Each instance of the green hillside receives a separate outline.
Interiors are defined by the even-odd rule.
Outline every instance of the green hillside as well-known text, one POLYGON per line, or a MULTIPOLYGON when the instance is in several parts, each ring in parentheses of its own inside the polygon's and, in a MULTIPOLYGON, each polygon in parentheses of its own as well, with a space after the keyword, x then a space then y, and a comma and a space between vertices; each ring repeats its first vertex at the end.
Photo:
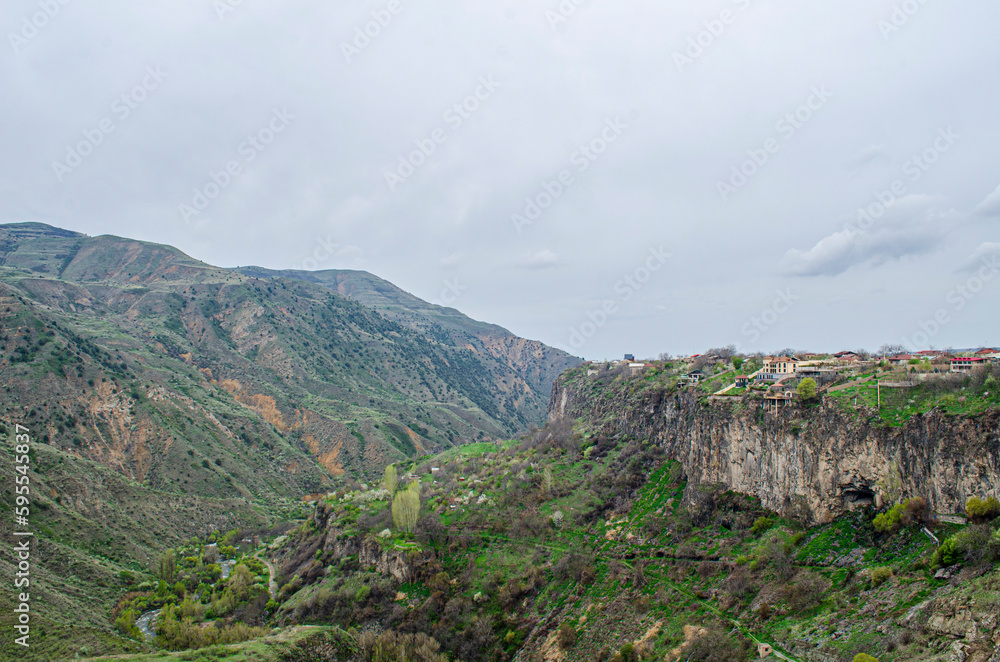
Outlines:
MULTIPOLYGON (((458 345, 407 326, 325 286, 296 279, 259 279, 202 263, 171 247, 107 236, 91 237, 35 223, 0 226, 0 408, 5 435, 16 423, 30 428, 33 441, 33 512, 41 554, 61 561, 45 562, 39 595, 46 605, 46 640, 55 647, 37 659, 57 659, 65 642, 86 642, 90 653, 133 647, 111 634, 109 618, 119 592, 144 578, 161 550, 210 530, 255 529, 299 515, 303 495, 352 486, 380 474, 386 463, 475 441, 509 435, 542 422, 551 384, 537 375, 555 375, 578 360, 492 326, 466 323, 502 340, 458 345), (492 349, 506 343, 529 348, 521 355, 492 349)), ((0 505, 13 507, 12 485, 3 489, 0 505)), ((6 447, 0 461, 12 469, 11 450, 6 447)))
POLYGON ((353 632, 364 659, 439 659, 431 656, 411 658, 395 644, 403 637, 430 637, 424 648, 452 660, 680 660, 729 661, 757 659, 759 645, 769 645, 790 660, 851 660, 863 653, 880 660, 948 660, 960 648, 973 660, 990 660, 1000 583, 1000 534, 993 523, 932 523, 925 505, 913 499, 895 509, 895 521, 864 507, 820 526, 765 510, 758 500, 711 485, 691 484, 682 466, 665 458, 660 448, 641 439, 604 437, 589 422, 563 420, 517 442, 478 445, 400 465, 399 475, 414 474, 420 486, 420 512, 414 533, 403 532, 383 491, 342 492, 319 503, 310 519, 266 552, 276 565, 279 588, 274 625, 336 625, 353 632), (379 646, 390 647, 386 657, 378 657, 379 646), (944 546, 921 530, 927 526, 944 546), (362 636, 376 621, 379 629, 362 636))

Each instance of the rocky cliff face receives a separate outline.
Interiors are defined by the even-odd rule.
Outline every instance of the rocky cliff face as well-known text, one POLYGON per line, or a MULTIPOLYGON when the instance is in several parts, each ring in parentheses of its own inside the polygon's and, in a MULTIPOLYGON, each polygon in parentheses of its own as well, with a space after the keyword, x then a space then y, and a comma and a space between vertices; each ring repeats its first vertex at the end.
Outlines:
POLYGON ((766 508, 822 524, 859 505, 889 503, 900 497, 923 495, 937 513, 960 513, 968 497, 1000 493, 1000 412, 994 411, 973 418, 948 416, 937 411, 911 419, 903 428, 881 427, 869 411, 848 412, 829 404, 805 410, 795 406, 776 414, 763 411, 755 401, 701 401, 691 393, 596 387, 580 377, 556 381, 550 401, 550 420, 565 416, 588 419, 605 434, 647 439, 661 446, 669 457, 682 463, 692 485, 717 483, 735 491, 759 497, 766 508))
POLYGON ((328 504, 319 503, 310 519, 311 526, 294 534, 289 544, 283 547, 280 560, 283 574, 287 577, 298 575, 309 583, 321 576, 326 567, 349 557, 357 557, 360 568, 373 570, 400 583, 410 582, 422 577, 427 566, 434 558, 433 553, 419 550, 399 549, 370 535, 362 533, 346 533, 330 520, 331 509, 328 504))

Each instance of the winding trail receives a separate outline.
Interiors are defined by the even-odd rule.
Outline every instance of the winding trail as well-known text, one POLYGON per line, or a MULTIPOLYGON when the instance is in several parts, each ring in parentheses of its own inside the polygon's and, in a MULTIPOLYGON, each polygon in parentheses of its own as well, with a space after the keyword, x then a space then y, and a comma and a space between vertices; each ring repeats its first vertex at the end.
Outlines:
POLYGON ((256 558, 266 565, 269 571, 269 590, 271 600, 276 600, 277 594, 276 572, 274 567, 271 562, 260 556, 261 551, 256 552, 253 557, 256 558))

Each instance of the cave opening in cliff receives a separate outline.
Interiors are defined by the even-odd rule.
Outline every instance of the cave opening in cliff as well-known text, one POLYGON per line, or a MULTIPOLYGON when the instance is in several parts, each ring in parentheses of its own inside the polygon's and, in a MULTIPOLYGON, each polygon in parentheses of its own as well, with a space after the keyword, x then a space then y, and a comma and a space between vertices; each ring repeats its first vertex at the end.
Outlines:
POLYGON ((875 501, 875 495, 873 491, 867 488, 861 487, 854 487, 843 490, 842 497, 845 507, 849 509, 861 508, 874 505, 875 501))

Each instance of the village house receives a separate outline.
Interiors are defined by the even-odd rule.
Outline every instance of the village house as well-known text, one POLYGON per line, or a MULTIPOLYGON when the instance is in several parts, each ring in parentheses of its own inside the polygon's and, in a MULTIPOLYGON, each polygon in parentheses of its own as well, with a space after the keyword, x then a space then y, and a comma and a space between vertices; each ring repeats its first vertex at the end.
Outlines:
POLYGON ((954 373, 965 373, 970 372, 975 369, 986 365, 989 363, 988 359, 979 357, 956 357, 951 360, 951 371, 954 373))
POLYGON ((920 357, 909 354, 901 354, 896 356, 888 357, 886 360, 892 365, 907 365, 910 361, 915 359, 919 360, 920 357))
POLYGON ((764 396, 763 408, 768 411, 775 413, 779 412, 782 408, 794 402, 796 396, 794 391, 779 389, 770 391, 764 396))
POLYGON ((793 357, 765 357, 761 375, 765 375, 765 379, 772 380, 776 380, 795 373, 796 371, 796 365, 801 361, 793 357))
POLYGON ((805 366, 799 365, 796 370, 796 375, 802 378, 812 378, 820 386, 833 382, 840 378, 841 369, 821 368, 817 366, 805 366))
POLYGON ((982 358, 994 363, 1000 362, 1000 351, 990 348, 985 348, 978 351, 974 354, 974 357, 982 358))
POLYGON ((681 377, 681 382, 688 385, 695 385, 701 382, 705 377, 705 373, 700 370, 695 370, 681 377))
POLYGON ((856 362, 860 361, 860 356, 856 352, 850 351, 844 351, 834 354, 833 358, 839 361, 846 362, 856 362))

